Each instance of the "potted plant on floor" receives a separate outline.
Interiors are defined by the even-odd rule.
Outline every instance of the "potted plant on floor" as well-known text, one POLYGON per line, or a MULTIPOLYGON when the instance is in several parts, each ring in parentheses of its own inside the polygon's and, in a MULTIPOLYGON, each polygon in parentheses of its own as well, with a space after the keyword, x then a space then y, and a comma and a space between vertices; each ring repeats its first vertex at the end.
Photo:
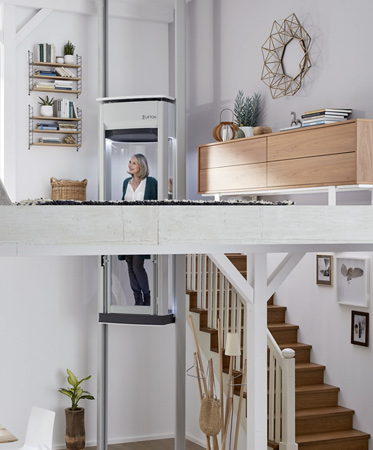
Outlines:
POLYGON ((65 64, 73 64, 74 62, 74 56, 75 45, 73 45, 69 40, 64 46, 64 60, 65 64))
POLYGON ((44 117, 52 117, 53 115, 53 110, 54 98, 50 98, 49 99, 48 94, 45 98, 39 97, 40 101, 38 103, 41 105, 40 110, 40 115, 44 117))
POLYGON ((245 97, 243 91, 239 90, 235 100, 234 107, 234 114, 236 118, 236 124, 244 133, 246 137, 253 136, 253 129, 256 125, 260 110, 260 94, 255 93, 252 97, 249 96, 245 97))
POLYGON ((94 400, 94 397, 89 392, 82 389, 81 384, 82 382, 91 378, 91 375, 80 380, 68 369, 67 370, 68 377, 67 380, 72 387, 64 388, 60 388, 59 392, 69 397, 72 403, 71 407, 65 409, 66 427, 66 432, 65 436, 66 448, 69 450, 80 450, 85 448, 85 433, 84 412, 84 408, 78 406, 78 402, 83 399, 94 400))

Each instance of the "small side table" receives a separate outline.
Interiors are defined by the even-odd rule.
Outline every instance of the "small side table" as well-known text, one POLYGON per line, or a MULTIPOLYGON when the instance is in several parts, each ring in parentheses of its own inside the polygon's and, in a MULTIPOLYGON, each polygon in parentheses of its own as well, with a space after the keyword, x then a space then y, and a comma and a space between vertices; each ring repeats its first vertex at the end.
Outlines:
POLYGON ((1 425, 0 426, 0 443, 8 443, 17 441, 18 439, 5 428, 1 425))

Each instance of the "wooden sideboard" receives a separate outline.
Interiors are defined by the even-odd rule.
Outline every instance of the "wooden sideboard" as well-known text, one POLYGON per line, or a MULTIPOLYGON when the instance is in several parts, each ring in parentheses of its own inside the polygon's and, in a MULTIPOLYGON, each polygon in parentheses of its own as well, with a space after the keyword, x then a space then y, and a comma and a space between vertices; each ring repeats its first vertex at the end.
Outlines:
POLYGON ((198 192, 202 194, 245 192, 321 186, 373 184, 373 120, 356 119, 327 125, 316 126, 229 141, 200 145, 198 151, 198 192))

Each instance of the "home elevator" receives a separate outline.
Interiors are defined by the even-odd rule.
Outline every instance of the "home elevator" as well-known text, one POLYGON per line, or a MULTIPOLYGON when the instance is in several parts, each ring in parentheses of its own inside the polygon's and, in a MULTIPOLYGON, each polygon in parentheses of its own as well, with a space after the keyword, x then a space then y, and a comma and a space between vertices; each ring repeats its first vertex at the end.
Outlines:
MULTIPOLYGON (((173 189, 176 171, 174 167, 176 146, 175 133, 175 99, 164 96, 150 96, 148 97, 120 97, 99 99, 100 105, 101 140, 99 190, 99 198, 103 201, 120 201, 123 195, 123 180, 128 177, 128 162, 134 154, 143 154, 147 159, 151 176, 158 180, 158 200, 165 200, 173 197, 173 189)), ((144 266, 148 276, 151 295, 150 305, 144 306, 136 305, 130 283, 127 264, 123 259, 126 255, 104 255, 100 263, 104 269, 103 298, 103 309, 100 315, 100 321, 112 323, 165 324, 174 321, 173 290, 173 259, 171 255, 147 255, 151 257, 144 260, 144 266)), ((124 211, 130 216, 136 215, 136 208, 128 204, 124 211)), ((141 222, 141 215, 137 218, 141 222)))

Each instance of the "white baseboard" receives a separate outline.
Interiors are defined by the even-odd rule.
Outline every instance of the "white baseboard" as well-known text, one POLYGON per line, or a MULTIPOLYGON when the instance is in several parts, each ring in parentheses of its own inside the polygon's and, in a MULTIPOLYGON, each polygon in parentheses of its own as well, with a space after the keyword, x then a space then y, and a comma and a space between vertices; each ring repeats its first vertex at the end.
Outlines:
MULTIPOLYGON (((108 439, 108 445, 126 443, 137 442, 155 440, 170 439, 176 437, 173 433, 171 434, 160 434, 143 436, 127 437, 112 439, 108 439)), ((64 444, 53 445, 53 450, 66 450, 66 445, 64 444)), ((97 447, 97 440, 94 441, 86 441, 86 448, 91 447, 97 447)))

